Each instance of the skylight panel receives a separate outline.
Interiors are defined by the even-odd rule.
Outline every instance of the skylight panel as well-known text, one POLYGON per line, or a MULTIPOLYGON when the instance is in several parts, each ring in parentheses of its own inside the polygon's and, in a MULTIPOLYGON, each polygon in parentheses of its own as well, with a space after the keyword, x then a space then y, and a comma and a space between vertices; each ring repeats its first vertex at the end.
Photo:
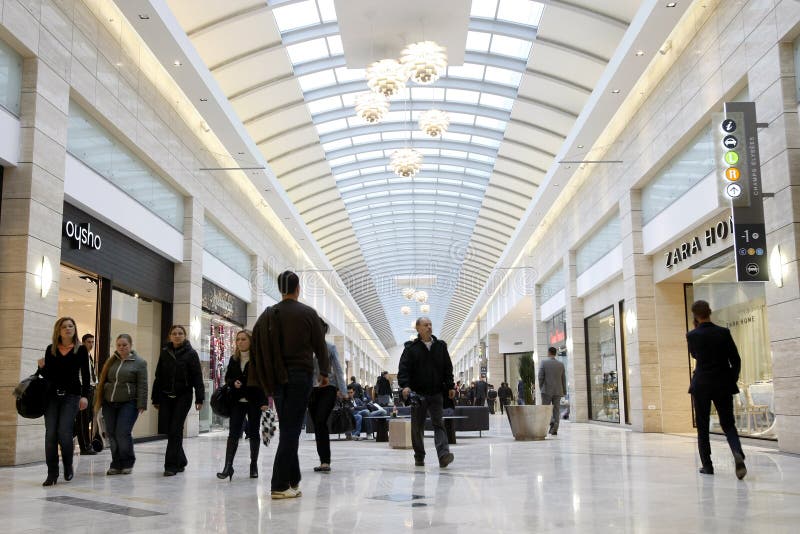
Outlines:
MULTIPOLYGON (((338 119, 336 120, 330 121, 323 123, 317 124, 316 127, 317 131, 320 136, 333 132, 345 129, 348 127, 346 119, 338 119)), ((309 110, 311 110, 311 106, 309 103, 309 110)))
POLYGON ((331 56, 337 56, 343 54, 343 47, 341 37, 339 34, 327 37, 327 41, 331 56))
POLYGON ((360 172, 362 176, 373 174, 386 172, 386 166, 385 165, 381 166, 374 166, 362 168, 360 172))
POLYGON ((355 107, 355 100, 359 93, 353 92, 351 93, 345 93, 341 95, 344 107, 355 107))
POLYGON ((478 145, 494 148, 498 148, 500 144, 500 141, 493 139, 480 136, 472 136, 472 142, 478 145))
POLYGON ((319 11, 322 17, 322 22, 335 22, 337 19, 336 13, 335 11, 334 0, 316 0, 319 7, 319 11))
POLYGON ((355 116, 351 116, 346 119, 348 124, 349 129, 350 128, 354 128, 365 125, 365 121, 359 117, 355 116))
POLYGON ((475 121, 475 125, 481 127, 499 131, 504 131, 506 127, 507 123, 504 121, 487 117, 477 116, 475 121))
POLYGON ((490 173, 482 170, 469 167, 465 167, 465 173, 469 175, 481 177, 485 178, 489 178, 490 174, 490 173))
POLYGON ((345 67, 340 67, 335 69, 336 77, 339 83, 344 83, 354 81, 365 80, 366 72, 365 74, 365 69, 352 69, 345 67))
POLYGON ((481 52, 488 52, 491 38, 491 34, 482 32, 468 31, 466 43, 466 50, 469 50, 481 52))
POLYGON ((409 113, 406 111, 390 111, 384 115, 383 123, 392 122, 409 122, 409 113))
POLYGON ((532 42, 519 39, 495 34, 492 38, 491 46, 490 50, 492 53, 527 60, 531 50, 532 42))
POLYGON ((357 170, 352 170, 354 171, 349 171, 341 173, 334 175, 335 180, 343 180, 359 176, 359 171, 357 170))
POLYGON ((487 156, 481 155, 483 154, 470 153, 468 157, 468 159, 475 161, 492 164, 495 160, 495 158, 487 156))
POLYGON ((281 34, 294 29, 310 26, 320 22, 314 0, 308 0, 275 8, 271 10, 281 34))
POLYGON ((362 135, 352 137, 352 141, 354 145, 379 142, 381 141, 381 134, 379 133, 372 134, 362 135))
POLYGON ((497 0, 472 0, 472 3, 470 15, 472 17, 494 19, 497 8, 497 0))
POLYGON ((339 189, 340 193, 344 195, 346 193, 358 190, 358 189, 362 188, 362 184, 353 184, 355 185, 345 186, 339 186, 339 189))
POLYGON ((405 140, 410 139, 410 131, 396 131, 394 132, 386 132, 382 133, 383 139, 384 141, 393 140, 405 140))
POLYGON ((519 87, 522 75, 521 73, 512 70, 495 67, 487 66, 486 70, 485 79, 488 82, 496 83, 513 87, 519 87))
POLYGON ((439 149, 427 148, 419 148, 416 150, 425 156, 431 156, 438 157, 439 155, 439 149))
POLYGON ((513 99, 500 96, 488 93, 482 93, 480 97, 480 104, 484 106, 492 107, 507 110, 511 110, 513 105, 514 101, 513 99))
POLYGON ((485 69, 484 65, 469 63, 465 63, 464 65, 458 66, 449 66, 447 72, 448 77, 466 79, 483 80, 484 73, 485 69))
POLYGON ((379 150, 375 151, 369 151, 360 153, 355 156, 358 161, 364 161, 382 158, 384 157, 383 151, 379 150))
POLYGON ((309 41, 302 42, 297 44, 287 46, 286 50, 293 65, 304 63, 318 59, 329 57, 328 49, 325 38, 320 38, 309 41))
POLYGON ((449 88, 446 91, 448 101, 453 102, 473 104, 478 104, 480 96, 480 93, 473 91, 449 88))
POLYGON ((356 162, 356 158, 353 154, 330 160, 329 163, 331 167, 335 167, 352 163, 356 162))
MULTIPOLYGON (((446 165, 442 164, 440 167, 441 172, 449 172, 458 174, 462 174, 464 171, 464 166, 446 165)), ((439 181, 444 184, 461 185, 461 182, 457 180, 451 180, 440 178, 439 181)))
POLYGON ((439 165, 434 163, 423 163, 421 167, 422 170, 435 172, 439 170, 439 165))
POLYGON ((345 138, 347 139, 342 139, 322 144, 322 147, 325 152, 329 152, 343 148, 349 147, 351 146, 351 142, 349 138, 345 138))
POLYGON ((321 71, 306 75, 300 76, 298 77, 298 81, 303 92, 307 92, 316 89, 333 85, 336 85, 336 81, 333 70, 329 69, 327 70, 321 71))
POLYGON ((499 7, 497 14, 497 19, 534 26, 538 26, 541 18, 544 6, 539 2, 527 0, 500 0, 499 7))
POLYGON ((468 153, 464 151, 448 150, 442 150, 441 152, 443 157, 446 157, 460 159, 467 159, 468 153))
POLYGON ((457 123, 471 125, 475 122, 476 116, 472 114, 458 113, 448 112, 449 117, 451 123, 457 123))
POLYGON ((442 135, 442 139, 446 141, 461 142, 465 143, 470 141, 470 135, 466 134, 457 133, 451 132, 446 132, 442 135))
POLYGON ((417 140, 429 140, 431 139, 429 135, 424 132, 417 130, 413 130, 412 133, 412 139, 417 140))
POLYGON ((443 88, 421 87, 415 87, 411 89, 411 96, 412 100, 444 100, 445 92, 443 88))
POLYGON ((308 102, 307 104, 309 111, 312 115, 315 115, 323 112, 341 108, 342 106, 341 98, 338 96, 334 96, 308 102))

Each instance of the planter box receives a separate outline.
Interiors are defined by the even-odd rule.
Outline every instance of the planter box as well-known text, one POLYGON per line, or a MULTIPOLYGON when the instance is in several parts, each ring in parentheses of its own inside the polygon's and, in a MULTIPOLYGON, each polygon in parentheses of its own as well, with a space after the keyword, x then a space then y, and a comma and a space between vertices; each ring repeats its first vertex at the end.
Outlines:
POLYGON ((507 405, 506 411, 514 438, 521 441, 540 440, 544 440, 548 432, 553 411, 551 405, 507 405))

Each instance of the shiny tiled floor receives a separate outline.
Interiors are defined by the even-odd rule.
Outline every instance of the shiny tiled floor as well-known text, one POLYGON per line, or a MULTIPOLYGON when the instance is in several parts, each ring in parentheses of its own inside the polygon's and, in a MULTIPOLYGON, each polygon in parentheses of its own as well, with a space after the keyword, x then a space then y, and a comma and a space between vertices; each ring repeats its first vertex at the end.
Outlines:
MULTIPOLYGON (((334 441, 332 474, 313 473, 317 461, 313 439, 304 434, 301 446, 302 498, 272 502, 267 495, 273 447, 262 449, 260 480, 246 479, 248 463, 246 441, 240 449, 233 482, 216 480, 214 473, 221 467, 226 438, 219 433, 185 441, 190 464, 186 472, 170 479, 161 477, 164 442, 137 444, 137 466, 133 475, 105 477, 109 453, 78 460, 75 479, 47 489, 39 486, 46 475, 44 465, 0 469, 0 532, 100 532, 107 533, 140 532, 362 532, 371 534, 416 531, 451 533, 644 532, 770 532, 798 532, 800 517, 800 457, 782 454, 765 447, 747 447, 749 474, 744 481, 736 480, 726 443, 717 441, 713 445, 717 473, 712 477, 698 475, 694 438, 679 436, 634 433, 595 425, 564 423, 557 438, 541 442, 514 442, 504 417, 492 416, 492 430, 480 438, 459 436, 459 443, 452 448, 457 460, 442 472, 434 462, 423 469, 414 467, 411 451, 390 449, 386 443, 334 441)), ((429 458, 433 458, 433 439, 427 439, 429 458)))

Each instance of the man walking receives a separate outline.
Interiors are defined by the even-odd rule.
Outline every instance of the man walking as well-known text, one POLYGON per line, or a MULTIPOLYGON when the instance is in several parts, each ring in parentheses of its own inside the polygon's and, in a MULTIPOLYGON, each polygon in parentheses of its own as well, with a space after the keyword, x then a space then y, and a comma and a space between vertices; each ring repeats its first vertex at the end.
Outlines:
POLYGON ((254 366, 254 380, 270 394, 274 395, 279 421, 279 441, 273 465, 271 485, 271 497, 277 500, 302 496, 298 486, 301 479, 298 455, 299 438, 306 409, 312 388, 314 367, 313 357, 317 357, 320 376, 318 382, 321 387, 327 386, 330 363, 321 320, 314 309, 298 301, 300 290, 299 277, 289 270, 278 275, 277 284, 282 296, 281 302, 266 309, 257 320, 253 330, 253 344, 251 360, 254 366))
POLYGON ((381 406, 388 406, 392 405, 392 391, 391 384, 388 379, 388 371, 383 371, 376 381, 375 390, 375 401, 381 406))
POLYGON ((502 382, 498 392, 499 397, 501 414, 505 413, 504 412, 504 408, 513 400, 513 393, 511 389, 506 382, 502 382))
POLYGON ((565 395, 566 387, 565 369, 563 364, 556 360, 557 351, 555 347, 548 347, 548 358, 541 362, 538 377, 542 401, 543 405, 553 404, 552 414, 549 432, 551 435, 556 436, 558 431, 560 419, 560 400, 565 395))
POLYGON ((693 400, 697 426, 698 448, 702 466, 700 474, 714 475, 709 437, 710 409, 712 401, 717 411, 721 428, 725 434, 735 462, 735 472, 738 479, 743 479, 747 472, 744 460, 745 458, 735 424, 732 395, 739 393, 737 384, 741 367, 741 359, 729 329, 711 323, 711 310, 707 301, 697 300, 691 307, 694 319, 695 329, 686 334, 689 351, 697 363, 691 382, 689 390, 693 400))
POLYGON ((482 375, 475 384, 475 399, 474 406, 485 406, 488 390, 488 385, 485 379, 482 375))
POLYGON ((412 391, 416 394, 416 398, 412 397, 411 422, 411 434, 416 466, 424 466, 425 454, 423 438, 426 416, 430 414, 439 464, 441 468, 447 467, 454 459, 454 455, 450 452, 443 420, 443 395, 446 391, 449 398, 453 399, 455 395, 452 364, 446 343, 433 336, 431 319, 421 316, 416 322, 417 338, 412 342, 407 343, 400 359, 397 378, 404 399, 408 399, 412 391))
POLYGON ((81 340, 89 355, 90 378, 89 393, 89 404, 87 408, 78 412, 74 425, 74 435, 77 435, 81 455, 93 455, 97 453, 92 446, 94 427, 93 421, 94 415, 94 396, 97 383, 93 351, 95 343, 95 337, 88 333, 82 336, 81 340))

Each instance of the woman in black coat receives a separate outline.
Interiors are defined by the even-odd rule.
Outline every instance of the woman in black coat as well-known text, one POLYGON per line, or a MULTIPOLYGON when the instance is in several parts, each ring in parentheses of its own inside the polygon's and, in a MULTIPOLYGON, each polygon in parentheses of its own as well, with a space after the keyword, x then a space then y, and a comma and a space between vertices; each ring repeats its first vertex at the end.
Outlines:
POLYGON ((250 351, 252 343, 252 337, 250 331, 242 330, 236 334, 236 349, 229 362, 225 376, 225 384, 231 387, 231 412, 229 424, 229 435, 227 441, 225 464, 223 470, 216 475, 220 479, 228 478, 231 480, 234 473, 233 462, 238 446, 244 419, 247 415, 248 421, 247 433, 249 438, 250 452, 250 478, 258 478, 258 459, 260 444, 260 439, 259 435, 261 412, 267 409, 267 400, 263 390, 259 387, 248 386, 248 374, 251 368, 250 363, 250 351))
POLYGON ((194 389, 195 407, 198 412, 202 407, 205 392, 199 358, 197 353, 186 338, 186 332, 183 326, 174 325, 170 328, 168 344, 162 349, 156 369, 151 399, 154 407, 158 410, 158 433, 167 435, 168 439, 164 465, 164 476, 173 476, 179 472, 183 472, 188 462, 182 445, 184 424, 192 403, 192 389, 194 389))

